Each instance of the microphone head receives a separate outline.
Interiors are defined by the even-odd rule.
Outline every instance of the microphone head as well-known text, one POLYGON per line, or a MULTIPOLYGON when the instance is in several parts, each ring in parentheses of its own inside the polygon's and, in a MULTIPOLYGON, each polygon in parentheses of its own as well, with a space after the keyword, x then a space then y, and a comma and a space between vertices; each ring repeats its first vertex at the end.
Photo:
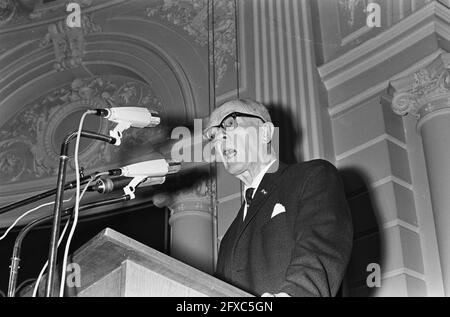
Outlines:
POLYGON ((101 116, 113 122, 126 124, 129 126, 140 128, 151 127, 155 127, 160 124, 161 120, 160 115, 156 111, 148 109, 144 107, 110 107, 112 108, 97 109, 95 110, 97 115, 101 116))
MULTIPOLYGON (((117 190, 122 190, 134 179, 130 177, 117 177, 115 178, 104 178, 100 179, 93 185, 88 187, 88 191, 96 191, 101 194, 107 194, 117 190)), ((145 187, 163 184, 167 178, 163 177, 150 177, 143 180, 138 184, 134 187, 145 187)))
MULTIPOLYGON (((115 188, 113 181, 109 178, 102 178, 104 179, 99 179, 94 186, 95 190, 102 194, 112 192, 115 188)), ((126 186, 126 184, 125 184, 122 186, 126 186)))

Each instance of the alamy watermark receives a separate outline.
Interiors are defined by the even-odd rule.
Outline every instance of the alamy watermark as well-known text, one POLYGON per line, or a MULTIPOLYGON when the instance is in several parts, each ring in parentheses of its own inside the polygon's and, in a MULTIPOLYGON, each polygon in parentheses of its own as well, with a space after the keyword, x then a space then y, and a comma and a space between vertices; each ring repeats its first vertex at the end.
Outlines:
POLYGON ((73 2, 67 4, 66 11, 71 13, 67 15, 66 21, 66 25, 71 28, 81 27, 81 9, 80 4, 73 2))
POLYGON ((81 268, 79 264, 75 263, 69 263, 66 268, 66 273, 67 271, 66 278, 66 287, 73 288, 73 287, 77 287, 77 288, 81 287, 81 268))
POLYGON ((366 285, 370 288, 374 288, 374 287, 378 288, 381 287, 381 268, 379 264, 377 263, 371 263, 367 266, 366 271, 371 273, 366 277, 366 285))
POLYGON ((378 27, 376 28, 381 27, 381 7, 378 3, 372 2, 367 5, 366 10, 365 10, 367 15, 366 20, 366 25, 371 28, 378 27))

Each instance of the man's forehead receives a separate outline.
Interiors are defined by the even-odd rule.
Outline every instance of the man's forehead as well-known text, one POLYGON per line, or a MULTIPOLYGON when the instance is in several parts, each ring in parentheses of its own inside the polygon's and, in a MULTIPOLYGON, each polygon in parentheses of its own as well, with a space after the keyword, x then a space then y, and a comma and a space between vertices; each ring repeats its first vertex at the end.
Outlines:
POLYGON ((213 125, 216 125, 221 124, 219 123, 223 121, 223 119, 236 112, 244 112, 246 111, 245 107, 241 104, 234 101, 230 101, 226 103, 225 103, 218 108, 214 110, 212 114, 211 115, 210 121, 211 121, 217 122, 218 123, 213 125))
POLYGON ((250 100, 246 100, 236 99, 224 103, 218 108, 213 111, 209 119, 206 129, 211 128, 209 127, 220 125, 224 118, 235 112, 245 114, 257 116, 262 118, 266 122, 271 122, 270 116, 266 108, 262 105, 254 101, 250 100))

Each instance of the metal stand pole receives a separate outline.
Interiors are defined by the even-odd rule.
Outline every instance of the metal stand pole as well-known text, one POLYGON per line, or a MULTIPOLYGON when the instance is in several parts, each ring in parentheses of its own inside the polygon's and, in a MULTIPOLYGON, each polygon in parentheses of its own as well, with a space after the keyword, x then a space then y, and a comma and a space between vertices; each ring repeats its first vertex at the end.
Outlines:
POLYGON ((61 209, 63 202, 63 185, 65 181, 66 168, 68 159, 67 155, 61 155, 60 158, 59 169, 58 174, 56 195, 54 208, 52 230, 51 235, 51 239, 49 251, 49 260, 46 289, 46 297, 52 297, 56 295, 56 291, 52 284, 54 279, 54 275, 56 271, 57 249, 57 243, 59 236, 61 216, 61 209))
MULTIPOLYGON (((66 168, 68 159, 68 146, 70 142, 77 137, 78 133, 77 130, 66 136, 61 146, 61 150, 57 182, 57 186, 54 209, 51 237, 49 249, 47 278, 46 285, 46 292, 45 290, 46 297, 54 297, 56 294, 56 290, 53 286, 54 276, 56 272, 57 252, 57 243, 59 236, 59 232, 61 217, 61 210, 63 202, 63 194, 64 190, 63 186, 65 181, 66 168)), ((81 137, 100 140, 113 144, 116 144, 116 139, 112 137, 95 133, 88 131, 81 131, 81 137)))
MULTIPOLYGON (((27 234, 35 227, 44 223, 52 219, 54 216, 46 216, 35 220, 31 222, 22 229, 19 233, 15 241, 11 261, 9 282, 8 289, 8 297, 14 297, 17 280, 19 269, 20 256, 22 243, 27 234)), ((90 209, 130 200, 130 195, 124 195, 119 197, 110 199, 103 200, 83 205, 79 208, 80 212, 90 209)), ((62 218, 67 218, 71 217, 74 207, 64 209, 62 213, 62 218)))

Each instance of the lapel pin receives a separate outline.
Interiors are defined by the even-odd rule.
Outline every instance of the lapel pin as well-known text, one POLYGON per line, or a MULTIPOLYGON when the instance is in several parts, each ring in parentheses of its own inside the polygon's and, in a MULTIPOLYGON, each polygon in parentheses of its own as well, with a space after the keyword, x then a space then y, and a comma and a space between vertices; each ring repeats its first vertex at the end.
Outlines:
POLYGON ((261 192, 263 195, 267 195, 267 191, 264 189, 262 189, 261 192))

